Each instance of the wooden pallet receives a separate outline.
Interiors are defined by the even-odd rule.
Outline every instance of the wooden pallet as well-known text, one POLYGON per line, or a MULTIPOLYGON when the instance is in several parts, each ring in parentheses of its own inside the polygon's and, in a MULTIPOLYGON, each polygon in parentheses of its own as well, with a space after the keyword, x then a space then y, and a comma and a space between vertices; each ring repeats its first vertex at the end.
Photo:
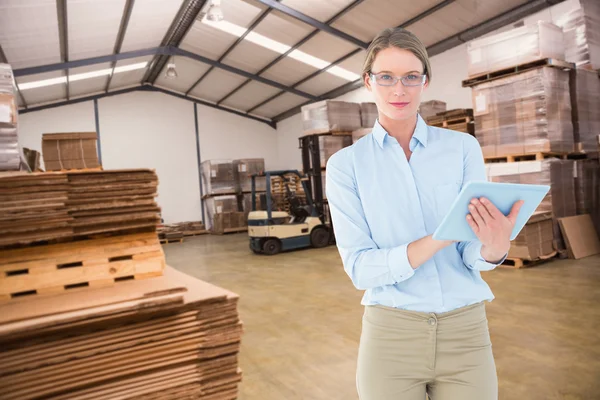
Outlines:
POLYGON ((178 243, 183 243, 184 238, 176 239, 170 239, 162 238, 164 239, 160 239, 160 244, 178 243))
POLYGON ((188 237, 204 235, 209 233, 209 231, 207 230, 203 230, 199 231, 195 231, 185 232, 183 234, 184 237, 188 237))
POLYGON ((598 158, 597 153, 569 153, 547 152, 534 152, 530 153, 498 156, 484 156, 485 163, 503 163, 508 162, 531 161, 541 161, 546 159, 555 158, 566 160, 594 159, 598 158))
POLYGON ((518 258, 508 258, 498 267, 510 269, 515 269, 531 267, 535 266, 548 261, 556 257, 557 253, 555 250, 554 252, 548 255, 540 257, 539 259, 533 260, 529 260, 518 258))
POLYGON ((530 70, 546 66, 557 68, 564 70, 570 70, 575 68, 575 64, 559 60, 549 58, 545 58, 521 64, 514 66, 480 74, 474 76, 462 81, 462 87, 471 87, 483 83, 514 75, 530 70))
POLYGON ((123 280, 140 279, 161 275, 165 265, 164 255, 155 232, 148 232, 97 239, 0 251, 0 299, 7 300, 14 298, 50 293, 57 293, 85 287, 109 286, 123 280))

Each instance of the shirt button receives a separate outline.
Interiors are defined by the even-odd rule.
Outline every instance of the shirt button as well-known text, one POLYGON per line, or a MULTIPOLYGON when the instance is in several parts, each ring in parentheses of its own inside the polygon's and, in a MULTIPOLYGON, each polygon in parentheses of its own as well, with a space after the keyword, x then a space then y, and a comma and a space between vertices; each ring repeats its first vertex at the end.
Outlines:
POLYGON ((434 318, 430 318, 428 321, 429 325, 433 326, 434 324, 435 326, 436 320, 434 318))

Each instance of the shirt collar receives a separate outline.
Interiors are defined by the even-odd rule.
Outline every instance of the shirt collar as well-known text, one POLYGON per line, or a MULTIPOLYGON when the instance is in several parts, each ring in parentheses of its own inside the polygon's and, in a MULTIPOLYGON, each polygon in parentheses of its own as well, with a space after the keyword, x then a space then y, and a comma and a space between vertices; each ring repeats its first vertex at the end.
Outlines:
MULTIPOLYGON (((412 137, 418 141, 425 147, 427 146, 428 138, 428 127, 425 122, 419 114, 417 114, 417 123, 412 137)), ((377 119, 372 132, 374 137, 381 148, 383 148, 384 142, 387 136, 389 136, 388 132, 382 127, 377 119)))

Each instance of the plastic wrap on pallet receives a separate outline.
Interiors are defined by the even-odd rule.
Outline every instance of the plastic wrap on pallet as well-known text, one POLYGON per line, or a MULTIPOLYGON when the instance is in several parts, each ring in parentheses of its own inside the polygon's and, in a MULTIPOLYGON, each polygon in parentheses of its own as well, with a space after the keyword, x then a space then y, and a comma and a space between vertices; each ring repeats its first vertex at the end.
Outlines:
POLYGON ((581 6, 565 14, 557 20, 557 25, 563 27, 565 48, 565 60, 576 64, 578 68, 586 68, 594 70, 600 69, 600 3, 596 0, 580 0, 581 6))
POLYGON ((600 79, 596 72, 580 69, 570 70, 570 91, 575 150, 590 153, 598 152, 598 135, 600 132, 600 79))
POLYGON ((239 210, 238 200, 236 195, 222 195, 220 196, 209 197, 205 199, 205 208, 207 212, 207 219, 206 224, 208 230, 213 228, 215 219, 218 214, 236 212, 240 211, 239 210))
MULTIPOLYGON (((251 192, 251 175, 261 173, 265 171, 265 163, 263 158, 256 158, 254 159, 241 159, 233 161, 234 169, 234 176, 238 191, 245 192, 251 192)), ((266 191, 266 177, 255 177, 255 190, 260 191, 266 191)))
POLYGON ((535 260, 553 253, 554 249, 554 230, 552 218, 552 213, 538 212, 533 215, 519 234, 511 244, 508 257, 513 258, 518 258, 528 260, 535 260))
POLYGON ((554 220, 556 248, 560 250, 566 249, 556 218, 572 216, 577 215, 577 209, 575 196, 574 171, 574 161, 570 160, 548 159, 541 161, 530 161, 506 163, 496 163, 486 164, 486 171, 488 180, 494 182, 550 185, 550 190, 536 210, 538 212, 552 212, 554 220))
POLYGON ((201 163, 202 169, 202 177, 203 191, 204 195, 213 195, 234 193, 236 190, 236 183, 233 162, 230 160, 207 160, 201 163))
POLYGON ((470 77, 507 68, 545 58, 552 58, 564 61, 565 52, 562 29, 550 22, 539 21, 537 24, 516 28, 509 31, 471 41, 467 44, 468 60, 468 73, 470 77))
POLYGON ((357 103, 352 103, 340 101, 333 101, 327 100, 307 105, 302 107, 302 111, 303 127, 305 134, 314 134, 334 132, 351 132, 362 127, 361 122, 360 105, 357 103))
POLYGON ((0 64, 0 170, 18 170, 20 165, 20 155, 17 126, 18 120, 18 112, 14 78, 11 67, 7 64, 0 64))
MULTIPOLYGON (((242 205, 243 211, 247 219, 248 214, 252 211, 252 193, 244 193, 242 199, 242 205)), ((256 210, 266 210, 266 204, 263 204, 261 197, 264 197, 265 192, 255 192, 256 206, 256 210)))
POLYGON ((371 102, 366 103, 361 103, 360 106, 361 118, 361 122, 362 128, 373 128, 378 117, 378 110, 376 104, 371 102))
POLYGON ((321 164, 321 168, 325 168, 328 160, 334 154, 341 149, 352 145, 352 136, 342 136, 324 135, 319 137, 319 143, 321 164))
POLYGON ((486 157, 527 154, 542 152, 572 152, 574 147, 571 108, 569 89, 569 72, 550 67, 541 67, 514 75, 486 82, 472 87, 472 95, 474 107, 476 136, 486 157))
POLYGON ((430 117, 434 116, 439 113, 446 111, 446 103, 442 101, 436 100, 431 100, 429 101, 421 102, 419 109, 419 113, 424 120, 430 117))
POLYGON ((574 177, 575 191, 577 215, 590 214, 597 230, 600 236, 600 161, 596 159, 575 160, 574 177))

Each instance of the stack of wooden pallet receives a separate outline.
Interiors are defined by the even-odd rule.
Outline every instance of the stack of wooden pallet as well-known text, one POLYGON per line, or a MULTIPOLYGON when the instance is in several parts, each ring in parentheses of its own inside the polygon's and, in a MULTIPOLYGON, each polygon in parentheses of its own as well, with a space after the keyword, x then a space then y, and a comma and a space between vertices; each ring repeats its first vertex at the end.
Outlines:
POLYGON ((237 398, 237 388, 241 375, 237 361, 242 329, 237 310, 237 295, 168 268, 163 276, 144 280, 123 282, 119 285, 42 298, 25 299, 0 306, 0 397, 5 400, 51 399, 56 400, 154 399, 174 399, 232 400, 237 398))
POLYGON ((68 240, 98 234, 123 234, 142 230, 154 232, 159 219, 158 214, 160 210, 155 202, 158 180, 153 170, 114 170, 88 172, 84 171, 41 173, 13 173, 0 175, 0 225, 2 229, 0 235, 0 247, 23 245, 44 241, 57 240, 68 240))
POLYGON ((273 204, 273 210, 276 210, 290 212, 290 205, 287 199, 287 188, 289 188, 290 192, 298 198, 301 204, 306 204, 306 194, 301 180, 294 174, 288 174, 283 177, 275 176, 271 178, 271 189, 273 204))
POLYGON ((455 109, 438 113, 434 116, 426 118, 427 124, 432 126, 441 127, 452 130, 468 133, 474 136, 475 134, 475 130, 473 114, 473 109, 455 109))
POLYGON ((205 228, 205 225, 199 221, 193 221, 189 222, 184 222, 169 224, 165 224, 159 225, 157 229, 159 238, 161 242, 182 241, 183 238, 187 236, 194 236, 208 233, 205 228))

